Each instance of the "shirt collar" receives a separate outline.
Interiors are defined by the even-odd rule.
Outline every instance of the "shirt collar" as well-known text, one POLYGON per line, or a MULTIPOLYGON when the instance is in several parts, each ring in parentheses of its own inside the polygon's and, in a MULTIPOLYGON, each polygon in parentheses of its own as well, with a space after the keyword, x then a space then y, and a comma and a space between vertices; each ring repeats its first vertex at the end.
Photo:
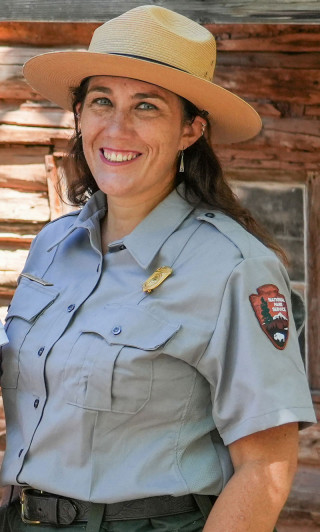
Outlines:
MULTIPOLYGON (((103 217, 106 211, 106 198, 104 193, 100 190, 96 191, 81 210, 75 212, 76 218, 71 220, 69 225, 56 240, 51 243, 47 251, 49 251, 66 239, 72 232, 78 228, 83 228, 90 231, 98 226, 97 221, 103 217)), ((70 216, 66 214, 66 218, 70 216)), ((100 229, 99 234, 100 236, 100 229)))
MULTIPOLYGON (((161 202, 148 215, 132 232, 123 239, 124 244, 137 263, 144 269, 148 268, 157 253, 164 243, 169 237, 181 224, 194 209, 183 197, 183 188, 181 185, 175 189, 161 202)), ((98 226, 98 222, 104 215, 106 211, 106 198, 104 193, 99 190, 92 196, 81 210, 77 217, 65 231, 50 246, 49 251, 59 244, 78 228, 83 228, 90 231, 98 226)))
POLYGON ((145 269, 149 266, 157 253, 164 243, 170 236, 181 224, 194 209, 180 194, 183 190, 180 185, 177 190, 173 190, 162 202, 158 204, 140 224, 128 235, 124 237, 123 242, 130 253, 139 265, 145 269))

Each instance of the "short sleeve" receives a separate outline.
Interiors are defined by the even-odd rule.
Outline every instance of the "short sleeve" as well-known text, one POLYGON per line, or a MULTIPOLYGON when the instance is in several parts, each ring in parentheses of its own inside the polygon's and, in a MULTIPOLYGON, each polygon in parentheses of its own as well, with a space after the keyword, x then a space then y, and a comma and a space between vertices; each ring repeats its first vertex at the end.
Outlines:
POLYGON ((209 382, 211 386, 213 419, 226 445, 249 434, 291 422, 302 422, 304 426, 316 421, 309 388, 299 347, 295 323, 292 312, 289 280, 285 269, 276 257, 246 258, 231 273, 225 288, 215 329, 210 342, 199 362, 198 369, 209 382))
POLYGON ((6 334, 2 323, 0 319, 0 346, 4 345, 9 342, 6 334))

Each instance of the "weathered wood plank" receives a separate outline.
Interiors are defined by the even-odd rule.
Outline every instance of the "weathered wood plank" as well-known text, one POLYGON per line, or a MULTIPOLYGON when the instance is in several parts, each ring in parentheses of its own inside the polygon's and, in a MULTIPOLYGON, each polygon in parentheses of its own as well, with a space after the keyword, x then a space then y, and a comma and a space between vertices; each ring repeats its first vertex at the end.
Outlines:
POLYGON ((48 192, 51 220, 75 210, 79 208, 70 204, 67 198, 67 183, 65 173, 63 167, 63 161, 61 157, 50 155, 45 156, 45 164, 47 175, 48 192))
POLYGON ((8 143, 13 142, 17 144, 20 143, 28 145, 38 144, 47 145, 52 145, 55 139, 60 139, 67 140, 71 138, 73 130, 56 128, 46 128, 28 127, 8 125, 4 125, 0 125, 0 143, 8 143))
MULTIPOLYGON (((272 52, 320 52, 319 27, 315 24, 241 24, 236 24, 207 24, 206 27, 213 33, 216 38, 218 50, 234 51, 239 52, 247 51, 272 52)), ((69 47, 82 45, 86 47, 89 45, 93 32, 101 23, 77 22, 68 23, 64 22, 42 22, 26 21, 22 22, 0 21, 0 43, 7 46, 11 44, 15 46, 24 45, 31 47, 42 47, 42 51, 50 47, 69 47)))
POLYGON ((319 150, 320 146, 320 120, 307 120, 291 118, 278 120, 270 117, 263 119, 263 132, 260 137, 256 137, 252 142, 256 144, 278 145, 296 152, 311 152, 319 150))
MULTIPOLYGON (((37 101, 43 100, 25 81, 22 74, 22 66, 28 59, 40 53, 44 53, 52 50, 52 48, 43 49, 28 47, 8 47, 2 46, 0 49, 0 98, 8 100, 27 100, 29 99, 37 101)), ((79 48, 71 48, 75 50, 79 48)))
MULTIPOLYGON (((0 46, 0 65, 22 66, 27 60, 36 55, 43 53, 52 52, 53 48, 52 46, 43 48, 27 46, 26 47, 13 45, 15 46, 0 46)), ((84 47, 71 46, 68 48, 64 45, 60 47, 55 47, 54 50, 60 51, 58 50, 64 51, 68 49, 74 50, 83 50, 84 47)))
POLYGON ((82 44, 86 46, 90 43, 91 37, 93 32, 101 23, 77 22, 68 23, 66 22, 42 22, 26 21, 22 22, 14 21, 0 21, 0 43, 8 45, 13 44, 14 46, 21 45, 45 47, 54 46, 71 46, 77 44, 82 44))
POLYGON ((9 288, 3 287, 0 284, 0 299, 8 300, 10 301, 14 294, 14 290, 13 288, 9 288))
POLYGON ((320 503, 320 478, 319 469, 312 465, 306 465, 302 464, 297 471, 292 488, 284 509, 281 513, 281 521, 282 525, 277 526, 279 531, 314 532, 319 531, 320 515, 319 509, 320 503), (288 527, 282 526, 287 523, 288 527))
POLYGON ((218 51, 243 52, 247 51, 291 53, 298 52, 305 52, 307 53, 320 51, 319 31, 319 26, 315 24, 306 25, 302 24, 221 24, 211 24, 206 26, 216 37, 218 51))
POLYGON ((46 174, 44 164, 36 164, 22 165, 18 164, 16 165, 0 165, 0 195, 1 193, 1 188, 12 188, 27 191, 47 191, 46 174))
POLYGON ((12 251, 4 250, 0 250, 0 286, 7 288, 15 288, 17 279, 23 267, 26 260, 28 254, 28 250, 16 250, 12 251))
MULTIPOLYGON (((277 2, 273 0, 266 4, 264 0, 236 0, 225 2, 221 0, 214 3, 204 3, 200 0, 190 0, 186 3, 179 0, 157 0, 152 3, 175 10, 189 17, 204 23, 215 22, 247 22, 262 21, 266 22, 285 21, 314 22, 319 19, 319 8, 317 0, 306 0, 302 3, 296 0, 284 0, 277 2)), ((104 21, 119 15, 129 9, 141 5, 140 0, 111 0, 107 3, 102 0, 92 0, 89 4, 80 0, 74 0, 70 5, 62 0, 35 0, 27 3, 22 0, 17 0, 13 2, 9 0, 2 0, 1 19, 6 20, 72 21, 104 21)))
POLYGON ((11 144, 0 145, 0 163, 3 165, 20 165, 39 164, 43 163, 45 155, 49 153, 49 148, 46 146, 27 146, 19 144, 13 144, 9 143, 11 144))
POLYGON ((270 185, 274 183, 300 184, 305 184, 307 176, 304 168, 299 171, 286 170, 278 168, 258 168, 238 167, 239 162, 235 167, 229 166, 226 162, 225 167, 225 176, 230 181, 240 181, 250 183, 270 183, 270 185))
POLYGON ((243 51, 219 51, 217 55, 217 62, 218 66, 227 66, 231 67, 236 66, 247 67, 249 70, 258 66, 259 68, 284 69, 305 70, 309 69, 316 70, 320 69, 320 51, 307 53, 306 54, 302 47, 300 52, 291 53, 263 51, 252 51, 248 50, 245 54, 243 51))
POLYGON ((16 190, 2 188, 4 189, 0 189, 0 222, 13 222, 18 221, 41 222, 45 222, 49 220, 50 215, 47 196, 45 193, 39 193, 20 192, 16 190))
POLYGON ((305 107, 305 115, 308 116, 320 117, 320 105, 308 106, 310 105, 306 106, 305 107))
POLYGON ((74 126, 73 114, 52 105, 44 103, 38 104, 31 102, 21 104, 18 108, 15 104, 1 103, 0 101, 0 124, 22 125, 27 126, 49 127, 70 128, 74 126))
POLYGON ((7 313, 7 308, 9 303, 10 302, 4 306, 0 306, 0 319, 2 322, 3 324, 6 315, 7 313))
POLYGON ((315 152, 305 152, 288 150, 274 144, 267 146, 255 146, 252 141, 251 144, 228 146, 219 146, 214 149, 219 157, 225 169, 234 168, 243 168, 254 169, 259 168, 295 171, 306 170, 319 170, 319 153, 315 152))
POLYGON ((30 235, 22 235, 11 233, 0 233, 0 249, 4 250, 6 249, 10 250, 11 249, 29 249, 33 239, 30 235))
POLYGON ((320 307, 319 303, 320 299, 320 241, 319 237, 320 219, 320 172, 310 172, 308 176, 308 231, 307 235, 308 241, 308 314, 309 318, 308 331, 309 373, 311 387, 320 391, 320 366, 319 362, 320 344, 320 307))
MULTIPOLYGON (((2 220, 0 218, 0 232, 1 234, 5 233, 11 235, 17 235, 23 237, 33 237, 38 234, 41 229, 42 229, 46 222, 39 222, 31 220, 22 221, 2 220)), ((1 206, 1 200, 0 203, 1 206)))
POLYGON ((256 99, 263 98, 267 98, 271 100, 292 102, 312 105, 320 103, 320 93, 319 89, 320 81, 320 70, 304 69, 297 70, 293 69, 269 68, 261 68, 257 66, 252 69, 234 65, 232 68, 224 66, 217 66, 215 77, 215 83, 219 84, 243 97, 256 99))

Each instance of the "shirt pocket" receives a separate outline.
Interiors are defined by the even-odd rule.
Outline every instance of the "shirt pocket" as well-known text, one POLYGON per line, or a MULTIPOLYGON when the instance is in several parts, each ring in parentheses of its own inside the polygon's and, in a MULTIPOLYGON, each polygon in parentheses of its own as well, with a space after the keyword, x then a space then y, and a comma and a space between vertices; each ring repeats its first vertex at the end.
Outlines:
POLYGON ((102 411, 108 411, 116 413, 135 414, 145 406, 150 397, 152 385, 152 369, 153 359, 157 356, 161 349, 174 335, 178 330, 180 326, 170 324, 150 314, 147 310, 134 307, 120 307, 113 305, 109 305, 98 314, 86 317, 86 326, 78 336, 70 352, 64 371, 64 385, 68 403, 84 408, 102 411))
POLYGON ((23 278, 20 281, 8 310, 5 329, 10 342, 2 347, 2 369, 1 384, 2 388, 16 388, 18 383, 19 371, 19 363, 22 347, 29 332, 39 317, 55 300, 60 294, 50 287, 45 287, 33 281, 23 278))

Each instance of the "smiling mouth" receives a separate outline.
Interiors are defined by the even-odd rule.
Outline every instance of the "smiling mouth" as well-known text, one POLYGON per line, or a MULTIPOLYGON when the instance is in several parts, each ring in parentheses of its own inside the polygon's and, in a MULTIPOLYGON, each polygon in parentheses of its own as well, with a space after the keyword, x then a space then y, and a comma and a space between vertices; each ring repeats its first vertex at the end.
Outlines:
POLYGON ((127 151, 106 149, 102 148, 100 151, 104 159, 110 162, 114 163, 118 163, 129 162, 139 157, 142 154, 139 152, 127 151))

